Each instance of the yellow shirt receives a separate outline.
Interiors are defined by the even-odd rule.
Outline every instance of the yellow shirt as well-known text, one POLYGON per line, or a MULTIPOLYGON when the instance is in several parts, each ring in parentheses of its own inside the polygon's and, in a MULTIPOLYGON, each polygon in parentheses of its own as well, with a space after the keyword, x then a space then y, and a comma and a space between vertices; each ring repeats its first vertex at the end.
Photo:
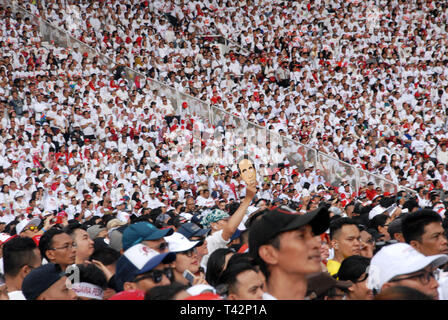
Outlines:
POLYGON ((338 271, 341 265, 341 263, 337 261, 333 260, 328 260, 327 265, 327 269, 331 276, 332 276, 339 272, 338 271))

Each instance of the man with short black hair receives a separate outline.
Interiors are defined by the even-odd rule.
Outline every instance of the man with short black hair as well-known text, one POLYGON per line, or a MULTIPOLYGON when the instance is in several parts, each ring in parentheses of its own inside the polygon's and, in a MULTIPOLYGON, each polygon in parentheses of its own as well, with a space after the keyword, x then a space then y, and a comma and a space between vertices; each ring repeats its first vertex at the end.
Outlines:
POLYGON ((326 231, 329 225, 329 213, 327 207, 321 207, 311 212, 301 215, 289 208, 282 207, 266 212, 252 224, 249 231, 249 252, 259 266, 266 278, 266 291, 263 295, 263 300, 290 300, 294 299, 304 300, 307 288, 307 275, 321 271, 320 240, 317 236, 326 231))
POLYGON ((61 269, 64 270, 70 265, 74 264, 76 260, 77 245, 75 241, 71 237, 71 236, 64 231, 56 228, 52 228, 44 233, 39 242, 39 249, 43 258, 52 263, 60 265, 61 269))
POLYGON ((42 261, 40 253, 34 241, 28 237, 15 237, 4 244, 3 251, 3 260, 5 281, 8 289, 8 295, 10 300, 26 300, 21 290, 23 281, 28 274, 34 269, 40 266, 42 261))
POLYGON ((334 250, 334 258, 327 261, 327 269, 330 274, 333 275, 337 273, 342 262, 346 258, 353 255, 359 255, 361 250, 360 233, 358 225, 350 218, 344 218, 334 219, 330 225, 330 234, 331 246, 334 250))
POLYGON ((342 281, 350 281, 354 284, 348 288, 348 293, 347 298, 350 300, 371 300, 374 298, 373 295, 372 290, 367 287, 368 268, 370 264, 370 259, 359 255, 354 255, 347 258, 342 262, 337 275, 338 279, 342 281))
POLYGON ((390 234, 391 240, 395 240, 399 242, 405 242, 402 231, 402 218, 397 218, 388 224, 388 233, 390 234))
POLYGON ((227 286, 227 300, 262 300, 264 291, 264 282, 256 267, 250 263, 246 262, 236 262, 238 263, 229 264, 220 277, 220 282, 227 286))
POLYGON ((94 243, 85 229, 79 224, 75 223, 69 225, 63 230, 71 236, 73 240, 76 244, 76 262, 74 263, 80 264, 84 263, 91 256, 94 251, 94 243))
POLYGON ((448 243, 445 231, 442 226, 442 218, 437 213, 430 209, 423 209, 408 215, 402 220, 402 231, 405 241, 426 256, 438 254, 448 254, 448 243))

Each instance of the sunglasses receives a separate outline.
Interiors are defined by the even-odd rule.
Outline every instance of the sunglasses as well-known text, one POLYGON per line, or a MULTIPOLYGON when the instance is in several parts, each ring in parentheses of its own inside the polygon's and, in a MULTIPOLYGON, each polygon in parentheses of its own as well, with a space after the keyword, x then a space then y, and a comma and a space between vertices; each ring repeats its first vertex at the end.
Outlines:
POLYGON ((156 284, 161 282, 164 274, 170 281, 171 281, 173 277, 173 272, 171 268, 166 268, 162 270, 153 270, 148 272, 142 276, 138 278, 136 278, 133 282, 135 283, 141 281, 141 280, 150 279, 156 284))
POLYGON ((29 231, 27 230, 33 231, 37 231, 40 229, 36 226, 31 226, 27 228, 22 231, 29 231))
POLYGON ((168 244, 167 242, 163 242, 158 245, 154 247, 152 247, 148 245, 147 246, 152 249, 157 251, 161 252, 167 249, 168 248, 168 244))
POLYGON ((195 254, 197 254, 197 249, 198 248, 195 247, 191 248, 192 249, 186 251, 180 252, 179 253, 188 256, 186 257, 191 257, 195 254))

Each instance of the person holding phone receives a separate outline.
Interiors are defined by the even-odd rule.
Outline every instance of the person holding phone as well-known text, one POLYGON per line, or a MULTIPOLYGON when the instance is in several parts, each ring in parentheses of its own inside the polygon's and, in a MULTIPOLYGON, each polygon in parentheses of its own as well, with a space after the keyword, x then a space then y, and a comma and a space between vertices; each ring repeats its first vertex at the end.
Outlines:
POLYGON ((168 244, 169 252, 176 252, 176 260, 172 263, 173 271, 174 281, 187 285, 205 284, 206 282, 203 273, 200 273, 200 262, 198 254, 197 247, 202 245, 202 241, 189 241, 183 234, 176 232, 170 236, 164 237, 168 244))

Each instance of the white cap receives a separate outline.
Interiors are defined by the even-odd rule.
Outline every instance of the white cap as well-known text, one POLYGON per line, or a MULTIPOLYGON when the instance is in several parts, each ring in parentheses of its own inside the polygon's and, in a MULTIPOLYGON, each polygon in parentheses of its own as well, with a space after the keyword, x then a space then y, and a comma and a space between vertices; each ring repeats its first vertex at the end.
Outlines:
POLYGON ((183 235, 181 233, 175 232, 171 235, 163 238, 167 241, 169 247, 169 251, 172 252, 180 252, 187 251, 195 247, 200 241, 191 241, 183 235))
POLYGON ((20 191, 19 191, 15 194, 14 199, 16 199, 20 197, 24 197, 25 196, 24 192, 20 191))
POLYGON ((367 282, 367 287, 371 289, 381 290, 382 286, 396 276, 409 274, 421 270, 430 265, 437 267, 448 262, 448 255, 440 254, 438 255, 426 256, 419 252, 407 243, 396 243, 384 247, 377 253, 372 258, 369 269, 369 274, 367 282))
POLYGON ((45 217, 49 215, 53 214, 53 213, 49 211, 45 211, 42 213, 42 217, 45 217))
POLYGON ((207 284, 199 284, 192 286, 186 290, 191 296, 195 296, 201 294, 205 292, 211 292, 216 293, 216 292, 215 288, 207 284))
POLYGON ((372 209, 370 210, 369 215, 369 220, 373 219, 375 216, 380 214, 384 213, 385 210, 386 209, 381 206, 382 205, 378 205, 376 206, 372 209))
POLYGON ((16 225, 16 234, 18 235, 27 227, 32 225, 35 226, 39 226, 41 222, 41 219, 37 218, 32 218, 34 219, 25 219, 20 222, 16 225))
POLYGON ((128 222, 130 215, 130 214, 123 211, 119 211, 121 212, 118 212, 116 218, 117 216, 117 219, 125 223, 129 223, 128 222))

